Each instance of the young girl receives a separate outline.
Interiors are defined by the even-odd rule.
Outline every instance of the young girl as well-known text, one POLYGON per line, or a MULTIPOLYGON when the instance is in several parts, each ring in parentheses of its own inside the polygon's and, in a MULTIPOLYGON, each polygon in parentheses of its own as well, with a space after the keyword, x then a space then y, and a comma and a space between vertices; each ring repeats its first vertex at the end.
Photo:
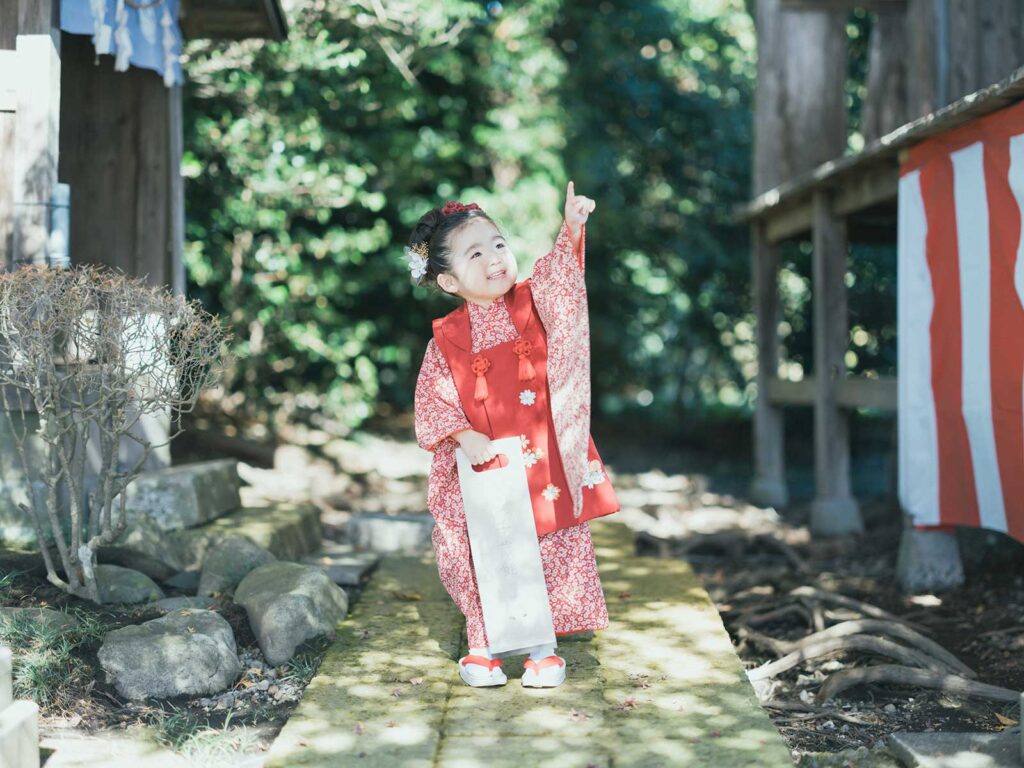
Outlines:
MULTIPOLYGON (((590 434, 589 326, 584 278, 585 222, 596 205, 590 198, 575 195, 572 181, 568 183, 563 223, 553 249, 535 264, 532 278, 517 283, 517 262, 499 228, 477 205, 452 202, 421 217, 405 249, 414 282, 432 285, 463 301, 458 309, 435 321, 418 378, 415 395, 415 428, 419 445, 434 452, 428 486, 428 506, 436 522, 432 537, 441 581, 466 618, 469 654, 459 660, 459 674, 469 686, 489 686, 507 683, 501 664, 489 651, 471 554, 455 453, 460 445, 472 464, 490 468, 496 459, 490 440, 517 436, 521 438, 543 569, 556 636, 607 628, 608 616, 587 521, 620 509, 590 434)), ((565 662, 550 644, 530 650, 521 684, 532 687, 555 687, 565 680, 565 662)))

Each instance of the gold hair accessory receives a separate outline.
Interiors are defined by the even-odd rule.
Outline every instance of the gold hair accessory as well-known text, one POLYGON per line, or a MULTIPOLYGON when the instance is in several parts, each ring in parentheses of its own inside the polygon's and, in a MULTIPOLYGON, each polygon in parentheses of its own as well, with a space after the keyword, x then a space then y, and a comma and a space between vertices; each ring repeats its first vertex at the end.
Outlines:
POLYGON ((422 278, 426 273, 427 269, 428 255, 428 246, 426 241, 422 241, 412 246, 405 246, 404 250, 411 275, 414 282, 419 284, 422 278))

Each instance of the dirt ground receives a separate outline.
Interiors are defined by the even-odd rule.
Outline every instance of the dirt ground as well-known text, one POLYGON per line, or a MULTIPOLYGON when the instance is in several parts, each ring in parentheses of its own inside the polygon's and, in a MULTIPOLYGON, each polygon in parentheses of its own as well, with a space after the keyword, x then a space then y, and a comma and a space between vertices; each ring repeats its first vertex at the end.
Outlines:
MULTIPOLYGON (((745 633, 745 618, 791 603, 790 589, 809 586, 868 602, 908 622, 971 667, 981 682, 1024 691, 1024 547, 1003 537, 965 531, 963 551, 968 580, 963 588, 937 596, 907 596, 895 587, 896 555, 901 523, 893 499, 861 500, 867 531, 864 535, 812 541, 807 530, 807 503, 798 503, 781 513, 751 506, 740 495, 748 476, 743 463, 719 464, 705 451, 673 447, 623 432, 615 435, 614 447, 602 453, 624 508, 617 516, 638 531, 639 553, 687 558, 701 575, 748 670, 777 658, 745 633)), ((922 688, 869 685, 849 689, 825 705, 813 704, 813 694, 828 674, 846 668, 878 663, 884 660, 859 652, 803 663, 779 676, 774 698, 796 706, 766 708, 794 754, 832 752, 873 745, 894 731, 995 731, 1014 725, 1020 719, 1016 704, 964 698, 922 688)), ((68 698, 43 709, 43 722, 98 728, 160 720, 154 706, 127 703, 102 681, 95 642, 80 649, 82 660, 98 679, 72 689, 68 698)), ((159 616, 116 606, 92 606, 64 594, 41 579, 38 563, 9 554, 0 558, 0 571, 23 570, 0 594, 0 604, 62 608, 71 605, 94 613, 112 628, 159 616)), ((352 478, 348 499, 320 500, 328 533, 350 513, 389 496, 425 501, 425 478, 392 480, 365 469, 352 478)), ((229 441, 212 443, 201 435, 176 447, 175 462, 205 458, 202 446, 220 456, 234 454, 255 467, 272 460, 274 448, 229 441)), ((233 712, 231 723, 266 727, 268 739, 285 723, 295 702, 265 702, 233 712)), ((196 699, 161 704, 162 713, 185 713, 183 728, 224 727, 228 710, 200 706, 196 699)), ((800 639, 813 631, 805 615, 796 612, 756 626, 759 633, 780 640, 800 639)), ((223 613, 235 632, 239 648, 256 648, 243 611, 227 601, 223 613)), ((279 669, 297 680, 314 672, 318 657, 314 648, 296 669, 279 669)), ((412 434, 409 420, 389 419, 386 433, 409 444, 412 434)), ((594 429, 598 447, 608 442, 594 429)))

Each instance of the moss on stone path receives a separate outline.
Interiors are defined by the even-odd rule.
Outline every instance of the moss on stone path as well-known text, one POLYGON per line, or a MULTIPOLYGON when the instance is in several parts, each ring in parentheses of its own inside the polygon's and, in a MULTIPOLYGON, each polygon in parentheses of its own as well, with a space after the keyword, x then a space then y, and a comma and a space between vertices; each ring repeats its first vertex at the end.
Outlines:
POLYGON ((611 619, 609 630, 560 639, 558 652, 567 659, 568 681, 557 689, 523 689, 519 683, 522 658, 505 660, 508 686, 474 690, 459 680, 455 661, 465 652, 462 617, 440 584, 431 558, 385 557, 366 592, 345 621, 300 704, 272 747, 267 767, 314 766, 518 767, 523 766, 792 766, 789 751, 756 700, 713 604, 686 562, 634 557, 632 532, 620 523, 597 521, 591 524, 611 619))

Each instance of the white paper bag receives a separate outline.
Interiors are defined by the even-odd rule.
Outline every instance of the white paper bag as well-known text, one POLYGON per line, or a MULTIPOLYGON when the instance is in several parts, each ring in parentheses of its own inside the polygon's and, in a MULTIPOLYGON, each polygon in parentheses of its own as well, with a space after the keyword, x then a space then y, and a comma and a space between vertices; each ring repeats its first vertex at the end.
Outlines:
POLYGON ((555 643, 553 623, 543 571, 520 437, 492 440, 496 453, 508 457, 507 466, 480 472, 475 470, 461 447, 456 448, 458 471, 465 506, 468 531, 490 652, 509 655, 538 645, 555 643))

